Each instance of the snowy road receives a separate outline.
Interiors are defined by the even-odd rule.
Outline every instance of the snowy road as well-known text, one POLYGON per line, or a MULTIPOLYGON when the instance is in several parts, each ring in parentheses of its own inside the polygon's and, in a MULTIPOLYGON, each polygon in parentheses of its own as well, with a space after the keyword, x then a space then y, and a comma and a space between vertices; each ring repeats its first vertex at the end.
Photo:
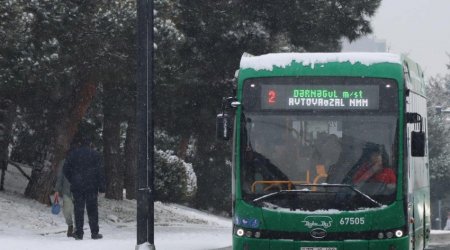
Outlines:
POLYGON ((157 230, 155 236, 155 245, 158 249, 190 249, 194 250, 203 249, 216 249, 225 247, 231 245, 231 229, 227 228, 185 228, 187 227, 179 228, 170 228, 166 227, 161 230, 157 230))
MULTIPOLYGON (((134 249, 136 245, 136 237, 135 232, 121 232, 113 233, 109 230, 105 230, 104 234, 105 238, 101 240, 91 240, 88 234, 82 241, 75 241, 74 239, 66 237, 63 232, 52 233, 44 236, 38 235, 4 235, 2 231, 0 238, 2 249, 13 250, 81 250, 96 250, 100 249, 111 250, 117 250, 134 249)), ((223 249, 223 247, 229 245, 231 238, 229 229, 223 228, 216 229, 212 228, 184 227, 177 228, 167 227, 155 227, 155 245, 157 250, 196 250, 223 249)))

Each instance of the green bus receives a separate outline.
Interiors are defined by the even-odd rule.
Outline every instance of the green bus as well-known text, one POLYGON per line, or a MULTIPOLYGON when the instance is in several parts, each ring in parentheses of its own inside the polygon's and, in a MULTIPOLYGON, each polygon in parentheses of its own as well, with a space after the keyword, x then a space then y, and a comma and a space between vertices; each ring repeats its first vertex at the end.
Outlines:
POLYGON ((233 250, 355 250, 374 249, 393 250, 426 248, 431 229, 430 214, 425 84, 422 70, 417 64, 405 56, 388 53, 276 53, 257 56, 243 55, 237 75, 236 96, 223 99, 222 111, 217 117, 217 137, 224 140, 232 139, 233 250))

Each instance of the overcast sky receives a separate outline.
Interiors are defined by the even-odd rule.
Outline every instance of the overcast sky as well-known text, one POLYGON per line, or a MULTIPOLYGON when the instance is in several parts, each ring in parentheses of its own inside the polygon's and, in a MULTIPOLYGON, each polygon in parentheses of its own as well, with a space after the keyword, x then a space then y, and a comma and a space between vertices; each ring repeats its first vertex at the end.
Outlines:
POLYGON ((389 51, 396 53, 407 53, 414 60, 420 64, 425 71, 427 78, 439 74, 442 76, 450 72, 445 65, 450 63, 450 58, 446 53, 450 53, 450 0, 382 0, 381 5, 372 21, 372 25, 375 37, 386 41, 389 51))

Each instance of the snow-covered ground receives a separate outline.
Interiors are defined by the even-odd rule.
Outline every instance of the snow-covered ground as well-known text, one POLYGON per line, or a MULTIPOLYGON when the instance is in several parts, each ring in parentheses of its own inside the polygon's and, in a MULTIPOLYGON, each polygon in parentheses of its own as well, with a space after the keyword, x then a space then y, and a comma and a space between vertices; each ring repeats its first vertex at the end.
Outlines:
MULTIPOLYGON (((0 249, 5 250, 96 250, 100 249, 111 250, 117 250, 136 249, 136 202, 128 200, 118 201, 109 200, 99 196, 99 207, 100 231, 105 237, 100 240, 91 240, 86 215, 85 222, 85 236, 83 241, 77 241, 66 236, 66 225, 62 213, 55 215, 51 214, 50 207, 24 197, 23 193, 27 183, 25 178, 10 164, 5 179, 5 191, 0 191, 0 249)), ((231 219, 216 216, 176 204, 166 204, 155 202, 155 246, 157 250, 187 250, 216 249, 231 246, 231 219)))

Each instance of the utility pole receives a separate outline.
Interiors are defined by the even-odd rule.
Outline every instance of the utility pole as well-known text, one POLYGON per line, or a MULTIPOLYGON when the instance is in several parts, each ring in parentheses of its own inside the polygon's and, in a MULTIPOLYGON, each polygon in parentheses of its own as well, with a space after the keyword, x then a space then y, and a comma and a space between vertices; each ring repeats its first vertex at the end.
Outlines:
POLYGON ((153 91, 154 88, 153 77, 153 0, 137 0, 137 41, 138 53, 137 57, 138 61, 137 84, 137 114, 138 154, 137 179, 138 183, 137 188, 137 241, 136 250, 154 250, 154 204, 153 200, 154 194, 154 138, 153 115, 153 102, 154 98, 153 91))

